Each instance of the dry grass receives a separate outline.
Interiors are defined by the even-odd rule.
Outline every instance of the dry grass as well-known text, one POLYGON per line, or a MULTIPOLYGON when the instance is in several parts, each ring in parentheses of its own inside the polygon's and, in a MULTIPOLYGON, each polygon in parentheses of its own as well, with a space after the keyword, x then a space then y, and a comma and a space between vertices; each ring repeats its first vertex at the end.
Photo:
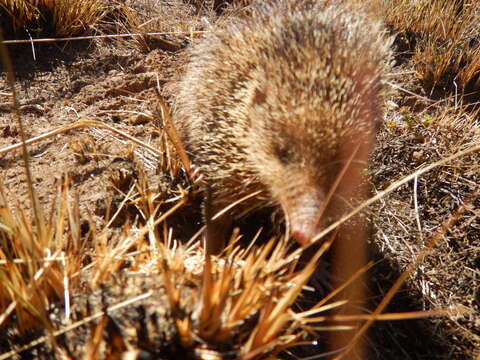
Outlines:
POLYGON ((0 15, 3 19, 0 25, 6 33, 15 33, 24 36, 26 31, 33 38, 48 34, 52 34, 56 36, 87 35, 97 32, 99 24, 107 15, 112 6, 109 1, 101 0, 80 0, 78 1, 66 0, 57 1, 53 0, 0 0, 0 15))
POLYGON ((45 328, 50 329, 47 310, 53 303, 62 299, 66 309, 67 318, 69 313, 68 304, 69 293, 77 288, 79 281, 78 273, 83 261, 83 253, 88 235, 81 234, 80 221, 78 210, 78 200, 70 194, 68 180, 59 186, 59 192, 61 197, 57 203, 53 205, 48 217, 38 206, 39 211, 36 218, 38 222, 32 222, 27 211, 18 206, 14 211, 8 205, 8 200, 5 196, 4 189, 0 187, 0 307, 3 311, 0 317, 0 325, 4 326, 14 319, 20 333, 45 328))
MULTIPOLYGON (((159 207, 167 201, 166 194, 153 194, 143 184, 147 180, 140 178, 136 193, 126 195, 144 213, 146 226, 138 228, 133 224, 124 226, 121 232, 115 234, 106 230, 98 233, 92 231, 89 241, 91 251, 85 252, 85 246, 66 252, 65 263, 76 265, 68 272, 63 268, 48 267, 57 275, 47 279, 56 282, 57 292, 46 293, 47 283, 33 282, 42 291, 34 294, 40 309, 48 309, 47 304, 56 303, 54 312, 42 312, 40 325, 49 334, 10 352, 0 355, 0 359, 6 359, 16 354, 28 351, 39 359, 61 358, 61 354, 69 354, 71 359, 117 358, 136 355, 162 356, 168 354, 174 357, 207 359, 228 356, 246 360, 267 357, 275 360, 278 354, 293 346, 311 344, 318 332, 352 329, 343 322, 384 320, 417 317, 426 314, 380 315, 329 316, 321 313, 344 306, 345 301, 331 301, 341 289, 337 289, 305 311, 297 312, 293 310, 294 304, 333 239, 326 242, 303 270, 295 270, 301 251, 290 252, 287 239, 272 239, 262 247, 242 248, 233 244, 220 259, 206 258, 195 239, 185 246, 175 241, 166 221, 187 202, 185 191, 167 211, 161 212, 159 207), (67 313, 76 313, 75 321, 69 317, 67 313), (87 345, 83 347, 75 346, 79 342, 87 345), (68 302, 70 311, 63 310, 68 302)), ((66 239, 61 244, 63 250, 70 243, 85 244, 88 235, 75 240, 68 237, 73 233, 80 237, 79 227, 65 226, 57 221, 56 226, 48 226, 45 231, 56 239, 66 239)), ((68 196, 68 184, 65 184, 61 208, 59 220, 73 212, 76 216, 67 216, 71 223, 78 224, 77 201, 68 196)), ((57 248, 47 241, 35 247, 58 252, 57 248)), ((7 224, 20 222, 7 213, 0 223, 7 224)), ((15 256, 24 261, 29 258, 23 253, 15 256)), ((25 304, 32 306, 35 302, 26 297, 25 304)), ((24 238, 19 238, 21 244, 28 243, 24 238)), ((21 289, 31 290, 26 283, 21 289)), ((3 286, 10 283, 2 279, 3 286)), ((19 331, 26 331, 17 324, 19 331)))
POLYGON ((122 232, 114 234, 106 230, 81 236, 77 200, 70 197, 67 182, 63 185, 62 199, 51 222, 45 222, 40 208, 41 230, 38 235, 22 210, 16 218, 7 207, 3 207, 0 219, 2 240, 0 248, 5 259, 1 264, 4 271, 1 278, 2 307, 7 309, 4 318, 10 315, 9 307, 17 309, 15 321, 1 324, 22 333, 43 330, 49 334, 10 352, 0 355, 1 360, 28 350, 40 358, 49 358, 55 354, 70 353, 72 359, 93 359, 105 356, 123 356, 148 349, 152 356, 173 351, 178 356, 190 354, 229 354, 245 360, 268 356, 273 359, 280 351, 295 345, 308 343, 306 336, 321 330, 341 328, 321 325, 331 319, 318 314, 342 305, 344 301, 328 303, 331 296, 319 302, 306 312, 294 313, 292 307, 315 269, 320 257, 332 243, 327 241, 306 267, 298 271, 295 267, 302 251, 290 252, 287 240, 272 239, 262 247, 243 248, 233 244, 222 259, 209 258, 204 262, 204 254, 195 240, 191 238, 190 245, 183 245, 174 241, 166 220, 185 204, 187 198, 183 196, 164 213, 159 212, 161 203, 145 187, 139 186, 134 201, 146 217, 146 226, 136 229, 134 224, 123 227, 122 232), (138 337, 141 332, 133 307, 155 315, 170 325, 148 330, 147 339, 132 339, 125 324, 136 327, 138 337), (143 294, 134 274, 143 274, 148 287, 158 291, 143 294), (118 340, 111 344, 100 336, 104 331, 118 340), (99 312, 93 314, 89 304, 99 304, 99 312), (101 319, 96 325, 87 327, 94 319, 101 319), (78 342, 89 344, 83 348, 75 347, 78 342), (49 309, 56 308, 60 315, 53 315, 49 309), (119 316, 113 313, 118 309, 123 309, 119 316), (104 289, 100 295, 95 291, 100 288, 104 289), (109 307, 105 302, 118 304, 109 307), (53 254, 44 259, 46 252, 53 254), (126 344, 138 344, 138 348, 126 344), (40 346, 41 350, 30 350, 40 346), (77 320, 73 322, 72 312, 77 320), (148 298, 149 302, 139 302, 148 298))
MULTIPOLYGON (((244 360, 265 358, 277 359, 279 354, 293 346, 313 344, 318 332, 352 330, 350 323, 424 316, 426 314, 384 315, 328 315, 329 310, 344 307, 346 300, 332 300, 355 279, 350 280, 304 311, 294 311, 295 303, 334 238, 327 240, 303 269, 296 269, 302 250, 290 251, 288 239, 272 239, 262 246, 241 247, 234 241, 221 258, 207 258, 195 238, 185 245, 175 241, 166 221, 185 204, 187 198, 183 196, 165 212, 160 211, 161 200, 156 202, 151 193, 138 186, 138 191, 134 197, 147 217, 145 226, 138 228, 133 224, 125 227, 117 234, 105 230, 84 236, 59 222, 45 230, 56 239, 65 239, 68 243, 60 242, 65 253, 61 258, 63 262, 49 262, 35 272, 36 280, 30 280, 37 292, 30 292, 33 286, 21 285, 20 289, 28 290, 30 296, 21 298, 27 309, 35 305, 43 311, 41 315, 34 314, 38 324, 47 334, 23 345, 14 350, 0 354, 0 359, 6 359, 19 354, 34 356, 40 359, 62 358, 67 353, 70 359, 110 359, 136 355, 200 359, 231 357, 244 360), (72 251, 67 248, 70 243, 83 244, 72 251), (56 285, 56 292, 46 292, 53 281, 56 285), (68 238, 73 233, 81 240, 68 238)), ((77 200, 68 197, 68 187, 66 182, 61 209, 66 208, 67 215, 76 210, 68 211, 77 200)), ((41 335, 39 328, 21 329, 18 316, 15 323, 7 324, 23 334, 27 329, 41 335)), ((24 267, 29 257, 23 253, 17 255, 24 267)), ((50 243, 37 245, 50 247, 55 255, 60 251, 50 243)), ((69 215, 70 222, 78 224, 78 216, 69 215)), ((2 277, 1 285, 8 286, 9 282, 2 277)), ((1 223, 9 223, 7 217, 1 223)), ((15 271, 12 275, 19 281, 15 271)), ((16 304, 18 313, 22 308, 16 304)))
POLYGON ((400 50, 406 52, 398 58, 412 58, 417 75, 429 94, 436 90, 452 92, 478 92, 480 88, 480 49, 478 39, 480 32, 480 4, 475 1, 445 0, 427 1, 400 0, 389 1, 378 0, 380 14, 398 35, 400 50))
MULTIPOLYGON (((453 334, 462 339, 450 350, 458 356, 465 356, 480 345, 480 335, 475 329, 475 319, 480 313, 474 284, 478 284, 478 276, 473 269, 478 267, 480 217, 478 211, 480 204, 478 196, 480 166, 478 151, 449 162, 416 178, 412 184, 406 185, 382 199, 374 208, 375 242, 380 252, 403 268, 410 264, 412 257, 420 253, 426 241, 452 214, 457 208, 475 196, 465 211, 443 236, 424 264, 407 283, 419 293, 426 308, 441 308, 460 304, 472 310, 473 316, 453 316, 440 329, 440 334, 453 334)), ((462 109, 442 108, 429 114, 410 114, 408 122, 391 122, 379 135, 380 148, 374 152, 371 179, 376 191, 381 190, 403 174, 408 174, 436 161, 445 159, 453 154, 477 147, 480 142, 480 129, 478 125, 478 114, 469 114, 462 109)))

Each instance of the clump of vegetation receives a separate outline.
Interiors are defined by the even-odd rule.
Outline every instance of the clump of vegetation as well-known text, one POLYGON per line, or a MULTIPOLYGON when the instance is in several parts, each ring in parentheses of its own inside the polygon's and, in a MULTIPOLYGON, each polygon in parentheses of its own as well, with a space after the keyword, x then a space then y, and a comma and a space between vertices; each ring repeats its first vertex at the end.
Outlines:
POLYGON ((385 20, 398 34, 400 49, 405 51, 401 56, 411 57, 418 77, 427 91, 431 94, 436 90, 451 92, 480 92, 480 44, 479 40, 480 4, 476 1, 450 0, 420 1, 405 0, 385 1, 379 1, 381 13, 385 20))
POLYGON ((451 160, 421 175, 411 184, 400 187, 395 191, 382 198, 379 203, 372 206, 375 232, 373 242, 384 259, 389 259, 403 269, 411 264, 413 254, 421 253, 432 235, 442 227, 446 230, 425 260, 423 266, 408 282, 410 289, 418 292, 421 303, 428 308, 445 308, 454 304, 465 307, 472 312, 468 315, 453 314, 447 321, 443 320, 434 337, 440 338, 454 337, 461 340, 450 345, 451 356, 457 358, 474 355, 472 350, 478 348, 480 338, 473 319, 478 316, 480 309, 476 296, 476 287, 471 285, 478 283, 477 274, 469 269, 474 269, 480 253, 479 240, 480 214, 478 210, 480 205, 480 164, 479 160, 480 128, 478 122, 478 112, 473 115, 461 108, 456 111, 449 106, 427 114, 400 111, 398 124, 389 124, 378 134, 379 146, 373 153, 370 180, 376 192, 388 187, 394 179, 402 178, 404 174, 412 174, 439 161, 451 160), (463 156, 453 159, 455 155, 463 152, 463 156))
MULTIPOLYGON (((165 221, 187 202, 186 192, 165 213, 160 211, 161 202, 155 202, 149 189, 137 186, 136 202, 147 217, 145 226, 126 226, 114 235, 108 231, 82 233, 77 199, 70 194, 69 184, 66 180, 62 187, 61 200, 54 207, 50 217, 44 217, 42 207, 38 206, 36 220, 31 222, 20 207, 16 216, 8 207, 9 199, 0 191, 0 308, 5 309, 0 319, 0 328, 14 329, 15 335, 4 339, 17 348, 1 354, 1 358, 29 354, 39 359, 62 358, 57 354, 68 353, 71 359, 89 359, 121 357, 134 353, 162 356, 193 358, 193 354, 213 354, 221 358, 225 353, 240 359, 254 359, 268 356, 275 360, 278 353, 292 346, 311 343, 308 337, 317 331, 346 328, 324 324, 331 319, 321 314, 346 302, 331 299, 351 282, 348 282, 306 311, 293 311, 294 302, 304 289, 322 255, 330 246, 333 238, 326 242, 306 266, 299 270, 295 267, 300 257, 301 249, 292 252, 287 238, 271 240, 262 247, 252 246, 246 249, 238 246, 236 238, 221 259, 206 258, 194 236, 187 244, 177 243, 165 221), (35 341, 18 340, 26 334, 34 334, 35 341), (157 327, 155 318, 164 325, 157 327)), ((343 322, 353 319, 339 317, 332 321, 343 322)))
MULTIPOLYGON (((53 302, 64 299, 67 309, 69 293, 76 288, 79 281, 78 273, 82 264, 86 237, 81 234, 80 220, 78 210, 78 203, 75 198, 71 199, 68 182, 64 182, 60 189, 61 199, 53 205, 48 217, 38 206, 35 221, 30 220, 30 216, 20 207, 14 210, 9 207, 9 202, 1 185, 0 188, 0 309, 5 309, 0 318, 0 327, 5 325, 14 313, 19 332, 36 330, 40 327, 49 328, 49 324, 47 310, 53 302)), ((33 201, 38 201, 34 196, 33 201)))
POLYGON ((19 34, 22 36, 38 37, 44 35, 62 36, 85 35, 91 34, 96 32, 101 21, 105 18, 112 6, 110 2, 103 0, 30 0, 0 0, 0 25, 5 33, 10 34, 19 34))

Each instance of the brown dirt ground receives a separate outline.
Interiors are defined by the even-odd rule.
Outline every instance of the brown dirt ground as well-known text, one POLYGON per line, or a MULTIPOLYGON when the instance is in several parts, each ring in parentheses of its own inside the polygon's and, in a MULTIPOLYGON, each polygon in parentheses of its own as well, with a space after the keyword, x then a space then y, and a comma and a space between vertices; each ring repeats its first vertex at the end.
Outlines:
MULTIPOLYGON (((58 43, 35 46, 35 61, 29 46, 10 47, 10 55, 15 66, 17 95, 20 105, 22 122, 28 139, 82 119, 96 120, 110 125, 158 149, 163 149, 155 114, 158 101, 155 90, 159 85, 160 93, 170 102, 185 59, 184 52, 169 52, 154 46, 147 51, 141 51, 128 41, 100 40, 94 42, 58 43)), ((480 222, 478 212, 480 205, 477 198, 474 208, 458 228, 452 229, 446 249, 434 256, 456 251, 454 268, 437 261, 426 262, 403 289, 390 307, 390 311, 427 310, 431 305, 445 307, 461 303, 476 311, 467 319, 433 320, 427 319, 379 323, 369 337, 373 359, 472 359, 480 343, 479 244, 480 222), (433 291, 432 285, 454 289, 459 293, 432 302, 432 296, 443 296, 445 290, 433 291), (420 284, 429 284, 429 292, 422 292, 420 284), (471 249, 472 255, 462 249, 471 249)), ((81 213, 91 215, 99 226, 105 222, 105 214, 115 211, 115 201, 124 197, 114 186, 112 179, 125 172, 136 178, 140 167, 144 170, 152 188, 169 187, 173 196, 175 187, 171 179, 160 174, 157 158, 147 151, 104 129, 87 128, 68 131, 29 146, 30 165, 35 187, 43 204, 48 207, 57 194, 56 182, 68 173, 81 200, 81 213)), ((370 173, 375 189, 380 189, 418 168, 419 164, 429 163, 455 151, 465 139, 465 128, 455 129, 440 126, 429 129, 417 124, 410 126, 387 126, 382 130, 370 173), (433 138, 453 145, 442 145, 443 152, 430 145, 433 138)), ((399 273, 418 251, 415 220, 411 207, 411 192, 404 186, 372 210, 374 234, 373 239, 375 258, 379 263, 373 270, 371 292, 377 301, 399 273), (405 237, 394 238, 399 231, 408 232, 408 244, 404 245, 405 237), (395 250, 383 243, 386 236, 394 242, 395 250), (386 221, 392 207, 395 213, 386 221), (400 214, 409 221, 399 219, 400 214)), ((432 197, 430 191, 423 191, 425 226, 425 237, 432 233, 480 182, 478 168, 478 153, 456 167, 470 169, 459 176, 461 191, 453 187, 448 178, 441 183, 442 168, 421 180, 420 187, 437 186, 432 197), (450 193, 449 200, 442 197, 443 193, 450 193)), ((0 156, 1 179, 12 202, 29 203, 21 152, 17 150, 0 156)), ((0 95, 0 149, 19 142, 19 129, 8 98, 0 95)), ((192 231, 200 226, 197 202, 177 217, 178 223, 194 223, 192 231)), ((392 100, 400 106, 407 105, 413 114, 417 114, 418 101, 398 93, 392 100)), ((411 90, 420 92, 417 84, 408 84, 412 77, 408 75, 398 81, 411 90)), ((0 80, 0 92, 9 92, 4 75, 0 80)), ((401 117, 395 108, 389 115, 389 120, 401 117)), ((473 132, 479 127, 478 118, 469 125, 473 132)), ((178 37, 177 42, 183 47, 185 37, 178 37)), ((183 235, 188 238, 190 230, 183 235)))
MULTIPOLYGON (((146 55, 132 49, 124 48, 115 44, 103 44, 88 53, 69 62, 59 61, 49 69, 40 69, 24 77, 18 71, 17 94, 22 109, 22 119, 27 137, 33 137, 82 119, 96 120, 110 125, 156 147, 156 127, 152 115, 156 96, 154 91, 158 80, 161 87, 178 74, 179 64, 178 56, 166 54, 155 50, 146 55)), ((64 173, 70 174, 82 200, 82 207, 94 214, 99 210, 97 202, 113 194, 107 185, 111 166, 118 158, 126 159, 130 150, 129 143, 104 130, 85 129, 70 131, 30 146, 30 164, 36 188, 45 204, 49 203, 55 195, 55 181, 64 173), (84 160, 75 155, 75 150, 81 152, 82 146, 88 158, 84 160)), ((13 151, 2 158, 3 178, 6 186, 21 203, 28 198, 20 152, 13 151)), ((8 99, 5 99, 1 125, 1 147, 17 143, 19 139, 16 121, 8 106, 8 99)), ((134 156, 145 157, 145 167, 147 171, 154 171, 156 166, 154 157, 140 150, 134 156)))

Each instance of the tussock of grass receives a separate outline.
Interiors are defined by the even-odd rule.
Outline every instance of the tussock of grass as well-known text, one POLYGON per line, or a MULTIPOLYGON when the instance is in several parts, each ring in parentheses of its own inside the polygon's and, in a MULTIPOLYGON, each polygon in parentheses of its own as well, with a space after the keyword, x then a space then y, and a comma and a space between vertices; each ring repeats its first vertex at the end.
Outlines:
POLYGON ((6 253, 0 285, 4 287, 2 302, 4 308, 9 302, 16 301, 18 329, 41 330, 33 326, 34 320, 40 318, 40 325, 55 341, 50 343, 43 337, 10 353, 0 354, 0 358, 7 358, 14 353, 29 350, 41 345, 42 351, 30 350, 40 358, 51 358, 53 353, 70 353, 73 359, 88 358, 105 358, 107 353, 122 356, 134 352, 148 352, 152 357, 173 352, 177 358, 191 354, 234 354, 241 359, 253 359, 268 355, 273 357, 283 349, 306 341, 306 335, 322 329, 321 323, 329 320, 324 317, 308 318, 340 305, 344 302, 327 304, 324 300, 305 313, 294 313, 291 308, 316 267, 319 257, 330 244, 326 244, 303 270, 296 271, 295 266, 301 251, 290 253, 287 241, 270 240, 264 247, 245 249, 232 245, 223 259, 209 259, 204 263, 204 255, 195 239, 195 246, 176 243, 165 221, 185 204, 186 197, 181 198, 165 212, 160 212, 160 202, 155 202, 151 192, 140 186, 136 201, 147 218, 143 227, 125 226, 121 232, 92 232, 89 241, 92 251, 85 251, 85 240, 79 230, 77 202, 69 197, 67 183, 61 200, 51 223, 46 221, 40 236, 24 218, 16 219, 6 207, 2 208, 2 255, 6 253), (37 261, 43 258, 46 248, 56 260, 63 250, 62 261, 37 261), (160 327, 153 326, 151 317, 159 317, 164 325, 160 327), (65 309, 68 302, 69 313, 75 313, 75 319, 68 320, 65 309), (77 348, 79 336, 89 346, 77 348), (151 316, 138 321, 141 312, 151 316), (69 284, 66 298, 65 280, 69 284), (106 341, 102 336, 105 330, 108 336, 106 341), (135 327, 134 333, 126 330, 131 327, 135 327), (108 342, 109 338, 117 338, 115 342, 108 342), (87 264, 85 255, 91 260, 87 264))
POLYGON ((48 318, 47 309, 53 302, 63 299, 66 305, 69 301, 68 297, 70 292, 76 289, 79 279, 76 275, 80 269, 83 257, 82 252, 85 246, 85 241, 81 233, 77 199, 70 199, 71 194, 68 188, 68 181, 64 182, 60 191, 61 199, 53 205, 50 214, 46 215, 40 210, 37 218, 40 223, 32 223, 26 211, 18 206, 15 211, 9 207, 3 187, 0 187, 0 309, 4 310, 0 317, 0 326, 5 326, 12 318, 12 311, 15 310, 15 320, 20 332, 35 330, 39 327, 48 325, 48 318))
POLYGON ((379 1, 381 14, 387 23, 393 27, 407 52, 405 55, 412 58, 417 75, 428 92, 438 90, 451 92, 478 92, 480 88, 480 48, 478 43, 480 15, 480 4, 475 1, 445 0, 427 1, 396 0, 394 1, 379 1))
POLYGON ((177 51, 185 47, 188 34, 192 34, 201 29, 205 26, 205 19, 210 19, 212 14, 206 14, 207 18, 203 19, 197 14, 191 14, 190 5, 179 0, 172 3, 156 1, 158 2, 132 2, 123 7, 124 21, 118 24, 121 32, 131 32, 137 34, 146 34, 141 36, 134 36, 128 44, 133 45, 142 51, 147 52, 157 48, 171 52, 177 51), (163 35, 147 35, 147 33, 166 33, 163 35))
POLYGON ((107 15, 111 6, 109 1, 102 0, 0 0, 0 16, 3 20, 0 23, 6 33, 17 33, 26 36, 25 31, 32 37, 37 37, 47 34, 58 36, 86 35, 94 33, 101 20, 107 15))

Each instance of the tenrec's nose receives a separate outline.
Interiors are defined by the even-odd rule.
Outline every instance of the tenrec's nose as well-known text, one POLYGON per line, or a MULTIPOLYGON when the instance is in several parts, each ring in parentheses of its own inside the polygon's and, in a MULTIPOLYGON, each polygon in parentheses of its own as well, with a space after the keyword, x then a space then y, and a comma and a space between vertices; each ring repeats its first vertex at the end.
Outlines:
POLYGON ((292 235, 301 246, 305 246, 309 244, 311 242, 313 235, 312 233, 301 227, 296 227, 292 229, 292 235))

